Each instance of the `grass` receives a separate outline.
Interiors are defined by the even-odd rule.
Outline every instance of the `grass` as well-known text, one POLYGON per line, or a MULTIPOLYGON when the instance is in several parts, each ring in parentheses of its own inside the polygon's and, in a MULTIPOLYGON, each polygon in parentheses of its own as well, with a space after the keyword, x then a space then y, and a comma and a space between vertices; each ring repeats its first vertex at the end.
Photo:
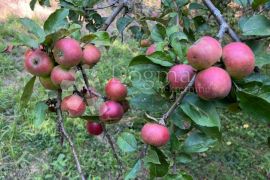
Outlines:
MULTIPOLYGON (((55 130, 55 115, 48 115, 40 127, 35 127, 33 123, 35 119, 34 110, 36 103, 52 95, 41 88, 40 84, 36 82, 34 92, 30 102, 27 108, 20 107, 20 97, 23 87, 31 76, 23 70, 23 57, 24 47, 17 47, 9 54, 1 54, 0 59, 0 169, 0 179, 78 179, 77 173, 70 150, 66 143, 62 148, 59 144, 58 136, 55 130)), ((267 145, 267 138, 269 135, 269 128, 266 123, 259 122, 241 113, 232 114, 227 112, 221 112, 222 118, 223 139, 221 144, 207 152, 195 155, 190 163, 186 164, 179 164, 179 169, 188 171, 195 179, 266 179, 270 172, 270 157, 269 148, 267 145)), ((66 119, 65 124, 68 131, 74 139, 85 172, 87 173, 88 179, 106 179, 114 176, 117 170, 117 164, 107 143, 101 138, 95 138, 88 135, 85 130, 83 121, 78 119, 66 119)), ((130 40, 126 46, 117 41, 114 43, 109 51, 103 50, 104 55, 101 61, 89 74, 91 84, 95 85, 96 89, 102 92, 105 82, 113 76, 120 77, 126 84, 130 83, 129 79, 126 75, 128 71, 127 67, 128 63, 133 56, 139 53, 136 42, 130 40)), ((22 29, 16 19, 11 19, 4 24, 0 24, 0 36, 1 44, 18 43, 18 38, 19 34, 18 29, 22 29)), ((116 138, 116 134, 125 130, 126 126, 121 124, 117 126, 110 126, 109 131, 116 138)), ((121 154, 121 158, 125 163, 125 167, 131 167, 134 162, 134 158, 127 154, 121 154)))

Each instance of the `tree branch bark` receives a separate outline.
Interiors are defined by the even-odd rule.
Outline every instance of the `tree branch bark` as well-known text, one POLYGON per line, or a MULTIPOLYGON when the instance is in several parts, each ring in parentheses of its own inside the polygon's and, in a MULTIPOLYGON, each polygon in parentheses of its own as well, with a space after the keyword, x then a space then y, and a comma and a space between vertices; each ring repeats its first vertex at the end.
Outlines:
POLYGON ((203 0, 203 2, 205 5, 210 11, 212 13, 219 24, 220 25, 220 29, 218 35, 217 35, 219 39, 222 39, 226 31, 227 34, 228 33, 231 38, 235 41, 240 41, 240 39, 233 29, 230 27, 224 18, 219 10, 215 6, 212 2, 211 0, 203 0))
POLYGON ((57 103, 56 107, 57 111, 57 122, 59 125, 60 130, 64 137, 68 142, 72 151, 74 158, 74 159, 76 163, 77 171, 78 171, 80 175, 82 180, 85 180, 84 174, 81 167, 77 153, 73 142, 69 135, 65 129, 63 121, 63 117, 61 107, 62 95, 62 91, 60 88, 57 93, 57 103))

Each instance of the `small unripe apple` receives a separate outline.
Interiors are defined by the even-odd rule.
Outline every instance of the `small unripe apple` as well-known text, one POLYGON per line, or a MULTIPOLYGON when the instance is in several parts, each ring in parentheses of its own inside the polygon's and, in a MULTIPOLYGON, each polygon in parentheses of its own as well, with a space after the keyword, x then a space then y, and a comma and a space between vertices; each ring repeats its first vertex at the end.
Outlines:
POLYGON ((45 89, 51 90, 55 90, 59 89, 59 86, 55 85, 51 80, 50 76, 48 77, 39 77, 40 82, 45 89))
POLYGON ((218 67, 211 67, 209 68, 198 73, 198 74, 195 80, 195 88, 198 95, 200 97, 205 100, 208 100, 221 99, 227 96, 229 93, 231 89, 232 82, 230 77, 228 73, 224 70, 218 67))
POLYGON ((121 83, 121 81, 120 80, 116 78, 111 78, 113 79, 110 79, 107 83, 105 87, 105 91, 108 98, 115 101, 120 101, 125 99, 127 95, 127 89, 125 85, 121 83))
POLYGON ((81 61, 83 53, 81 48, 79 42, 74 39, 70 38, 63 38, 65 39, 61 39, 56 42, 52 51, 55 59, 57 63, 61 65, 62 67, 69 68, 78 65, 81 61))
POLYGON ((176 65, 172 67, 169 71, 168 76, 168 80, 171 88, 174 89, 184 89, 188 84, 191 80, 195 73, 193 67, 189 65, 183 64, 179 64, 181 65, 176 65))
POLYGON ((96 136, 101 134, 103 132, 103 128, 101 124, 96 122, 88 121, 86 125, 87 130, 90 135, 96 135, 96 136))
POLYGON ((148 123, 144 125, 141 131, 141 136, 144 142, 144 143, 158 147, 165 145, 169 140, 170 138, 170 134, 168 128, 162 125, 155 123, 148 123))
POLYGON ((241 79, 251 74, 253 71, 255 67, 255 59, 254 54, 250 48, 245 44, 240 42, 234 42, 227 45, 223 48, 223 61, 228 72, 232 77, 237 79, 241 79))
POLYGON ((156 46, 157 45, 153 44, 147 48, 146 55, 148 56, 152 54, 156 51, 156 46))
POLYGON ((146 39, 142 39, 140 42, 140 46, 143 47, 149 47, 151 44, 150 40, 146 39))
POLYGON ((26 52, 25 57, 24 65, 27 71, 34 75, 39 76, 49 76, 54 66, 53 62, 47 54, 46 52, 42 51, 39 49, 38 49, 34 51, 30 51, 30 50, 26 52))
POLYGON ((61 86, 62 88, 66 88, 73 84, 75 80, 75 72, 72 70, 65 69, 58 65, 59 66, 54 67, 51 73, 51 79, 53 83, 57 86, 61 86))
POLYGON ((124 100, 119 103, 121 104, 125 114, 130 108, 129 102, 126 100, 124 100))
POLYGON ((101 121, 108 123, 112 123, 120 121, 121 118, 123 117, 124 111, 122 107, 118 102, 112 101, 106 101, 101 105, 99 110, 99 114, 101 121))
POLYGON ((85 112, 86 108, 86 106, 84 102, 83 98, 76 94, 73 94, 73 95, 65 97, 62 101, 61 105, 61 109, 64 111, 68 112, 70 117, 80 117, 85 112))
POLYGON ((92 67, 100 60, 101 54, 100 50, 94 45, 90 44, 88 45, 86 45, 83 51, 83 54, 82 63, 90 66, 91 67, 92 67))
POLYGON ((219 61, 222 55, 222 47, 220 43, 215 39, 209 36, 204 36, 197 41, 188 49, 187 56, 188 61, 191 66, 198 70, 200 70, 205 69, 210 67, 214 64, 219 61))

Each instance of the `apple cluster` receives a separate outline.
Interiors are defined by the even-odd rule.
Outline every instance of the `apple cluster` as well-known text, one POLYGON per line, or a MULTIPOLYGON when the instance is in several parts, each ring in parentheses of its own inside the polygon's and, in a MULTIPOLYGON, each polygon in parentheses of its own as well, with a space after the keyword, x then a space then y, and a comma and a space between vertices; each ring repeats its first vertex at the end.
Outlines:
MULTIPOLYGON (((188 64, 177 64, 170 68, 167 77, 171 89, 176 90, 183 90, 189 83, 194 75, 197 73, 195 80, 195 90, 199 97, 205 100, 213 100, 225 98, 231 92, 232 82, 231 78, 239 80, 251 74, 255 67, 255 59, 254 54, 250 48, 245 44, 241 42, 233 42, 228 44, 223 48, 219 41, 209 36, 203 36, 188 49, 187 56, 188 64), (224 69, 215 65, 222 60, 225 67, 224 69)), ((162 125, 154 123, 148 123, 141 129, 141 136, 145 143, 156 146, 161 146, 167 143, 170 137, 168 129, 162 125)), ((146 55, 150 55, 156 51, 156 47, 153 43, 146 51, 146 55)))
MULTIPOLYGON (((64 38, 55 42, 54 46, 50 54, 42 48, 34 49, 28 49, 25 53, 25 58, 24 65, 26 70, 32 74, 39 77, 40 82, 45 89, 51 90, 64 89, 75 83, 75 78, 76 66, 81 65, 84 67, 92 67, 99 62, 101 56, 101 52, 95 45, 89 44, 85 45, 82 49, 79 42, 71 38, 64 38)), ((125 85, 121 83, 121 81, 116 78, 112 78, 106 85, 105 89, 107 102, 106 100, 100 107, 99 112, 100 120, 105 123, 109 123, 118 122, 123 116, 125 112, 129 109, 129 105, 126 99, 127 93, 127 89, 125 85)), ((74 92, 74 94, 64 97, 61 103, 61 110, 68 113, 69 117, 79 117, 83 115, 86 109, 86 103, 81 93, 74 92)), ((86 125, 87 131, 92 135, 99 135, 104 131, 101 123, 89 120, 86 125)), ((90 94, 88 98, 97 98, 90 94)))

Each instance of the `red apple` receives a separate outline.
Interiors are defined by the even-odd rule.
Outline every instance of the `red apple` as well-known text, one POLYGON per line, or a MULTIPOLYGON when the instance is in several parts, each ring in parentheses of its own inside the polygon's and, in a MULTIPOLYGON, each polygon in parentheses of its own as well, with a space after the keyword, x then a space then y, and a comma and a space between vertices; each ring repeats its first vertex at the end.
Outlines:
POLYGON ((65 97, 62 101, 61 105, 61 109, 64 111, 68 112, 70 117, 80 117, 85 112, 86 108, 86 106, 84 102, 83 98, 76 94, 73 94, 73 95, 65 97))
POLYGON ((234 42, 227 45, 223 48, 223 61, 228 72, 232 77, 237 79, 241 79, 251 74, 253 71, 255 67, 255 59, 254 54, 250 48, 245 44, 240 42, 234 42))
POLYGON ((100 50, 94 45, 90 44, 88 45, 86 45, 83 51, 83 54, 82 63, 90 66, 91 67, 93 66, 100 60, 101 54, 100 50))
POLYGON ((156 46, 157 45, 153 44, 147 48, 146 55, 148 56, 152 54, 156 51, 156 46))
POLYGON ((187 56, 188 61, 191 66, 198 70, 200 70, 205 69, 210 67, 214 64, 219 61, 222 55, 222 47, 220 43, 215 39, 209 36, 205 36, 201 38, 196 42, 188 49, 187 56))
POLYGON ((47 53, 42 51, 39 49, 36 50, 32 52, 30 50, 26 52, 25 57, 24 65, 27 71, 34 75, 39 76, 49 76, 54 66, 54 64, 53 62, 47 54, 47 53))
POLYGON ((146 144, 152 145, 158 147, 165 145, 169 140, 170 138, 170 134, 168 128, 162 125, 155 123, 148 123, 144 125, 141 131, 141 136, 143 140, 146 144))
POLYGON ((74 39, 70 38, 63 38, 65 39, 61 39, 56 42, 52 51, 53 51, 53 54, 56 61, 58 63, 63 67, 68 68, 78 65, 81 61, 83 53, 82 52, 79 42, 74 39))
POLYGON ((195 73, 193 67, 189 65, 181 64, 180 65, 176 65, 172 67, 169 71, 168 76, 168 80, 171 88, 174 89, 184 89, 188 84, 191 80, 195 73))
POLYGON ((127 95, 127 89, 125 85, 121 83, 121 81, 120 80, 116 78, 112 78, 112 79, 108 81, 105 87, 105 91, 108 98, 115 101, 120 101, 125 99, 127 95))
POLYGON ((65 69, 58 65, 59 66, 54 67, 51 73, 51 79, 53 83, 57 86, 61 86, 62 88, 66 88, 73 84, 75 80, 75 72, 72 70, 65 69))
POLYGON ((45 89, 51 90, 55 90, 59 89, 59 86, 55 85, 51 80, 50 76, 48 77, 39 77, 40 82, 45 89))
POLYGON ((96 122, 88 121, 86 125, 87 130, 90 135, 96 135, 96 136, 101 134, 103 132, 103 128, 101 124, 96 122))
POLYGON ((118 122, 123 117, 124 111, 122 107, 118 102, 112 101, 106 101, 100 106, 99 113, 100 118, 103 122, 110 123, 118 122))
POLYGON ((195 80, 195 88, 198 95, 200 97, 205 100, 221 99, 227 96, 231 90, 231 86, 232 82, 230 77, 228 73, 224 70, 218 67, 211 67, 207 69, 200 72, 197 76, 195 80))

